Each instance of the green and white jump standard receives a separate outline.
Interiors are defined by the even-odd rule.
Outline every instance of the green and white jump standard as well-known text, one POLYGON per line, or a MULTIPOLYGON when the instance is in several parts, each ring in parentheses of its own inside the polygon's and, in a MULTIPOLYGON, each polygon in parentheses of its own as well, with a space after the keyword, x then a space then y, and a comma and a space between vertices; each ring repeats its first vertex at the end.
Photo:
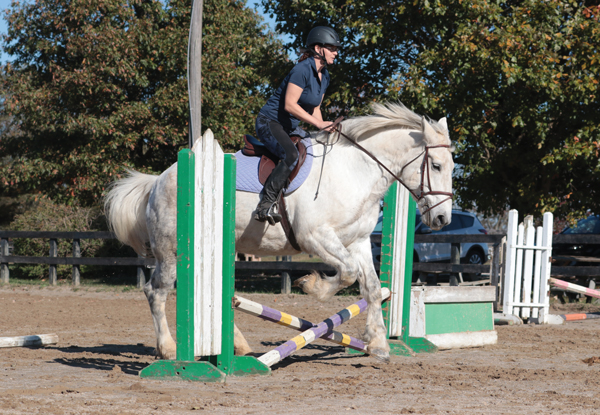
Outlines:
MULTIPOLYGON (((380 277, 382 289, 389 289, 392 294, 389 301, 382 304, 382 310, 385 323, 388 330, 388 339, 391 355, 413 356, 417 353, 437 351, 437 347, 423 337, 412 337, 409 332, 410 320, 410 296, 411 290, 415 224, 416 216, 416 205, 412 200, 409 193, 404 187, 394 183, 389 189, 384 199, 383 211, 380 277)), ((357 350, 347 349, 348 353, 359 353, 357 350)))
POLYGON ((192 150, 182 150, 178 155, 177 232, 178 240, 177 287, 177 359, 173 361, 158 361, 142 370, 140 376, 212 382, 224 382, 227 376, 264 375, 270 374, 270 368, 251 356, 234 356, 233 326, 234 316, 231 301, 234 294, 235 240, 235 198, 236 162, 233 154, 223 154, 211 131, 207 130, 201 140, 197 140, 192 150))
POLYGON ((434 352, 441 349, 482 346, 497 343, 497 334, 494 330, 493 321, 493 303, 496 299, 495 287, 436 287, 430 286, 412 287, 412 278, 416 205, 405 188, 396 183, 390 187, 384 199, 380 279, 382 287, 389 288, 392 293, 392 299, 382 306, 391 349, 390 354, 406 356, 424 352, 434 352))

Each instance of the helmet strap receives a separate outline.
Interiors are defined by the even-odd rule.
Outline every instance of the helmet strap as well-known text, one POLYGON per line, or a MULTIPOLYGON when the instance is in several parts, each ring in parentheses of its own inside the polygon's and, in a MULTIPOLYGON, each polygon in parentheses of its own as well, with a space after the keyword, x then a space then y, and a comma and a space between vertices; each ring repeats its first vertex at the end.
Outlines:
POLYGON ((312 50, 315 56, 322 60, 323 65, 323 69, 324 69, 328 66, 327 61, 324 55, 323 55, 319 53, 313 48, 312 50))

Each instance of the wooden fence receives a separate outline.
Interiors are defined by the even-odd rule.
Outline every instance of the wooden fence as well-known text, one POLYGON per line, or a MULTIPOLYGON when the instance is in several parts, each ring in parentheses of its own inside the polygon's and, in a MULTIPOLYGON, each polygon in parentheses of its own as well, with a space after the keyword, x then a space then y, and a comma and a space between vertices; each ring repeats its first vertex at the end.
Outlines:
MULTIPOLYGON (((76 286, 80 284, 80 265, 137 266, 137 286, 142 287, 146 281, 144 268, 155 266, 155 259, 138 257, 90 258, 81 257, 80 246, 81 239, 116 239, 112 232, 48 232, 26 231, 0 231, 0 283, 9 283, 9 264, 49 264, 49 283, 57 284, 56 265, 69 265, 73 266, 72 283, 76 286), (15 256, 9 255, 8 238, 42 238, 49 239, 49 257, 38 257, 15 256), (71 239, 73 244, 73 257, 57 257, 57 239, 71 239)), ((450 284, 458 284, 455 273, 489 273, 491 285, 498 286, 503 270, 504 235, 442 235, 430 234, 428 235, 415 235, 415 243, 451 243, 451 263, 427 263, 419 262, 414 264, 413 270, 429 273, 438 272, 451 274, 450 284), (481 265, 460 264, 460 244, 466 242, 491 244, 493 253, 491 264, 481 265)), ((295 275, 316 271, 331 275, 335 273, 334 268, 321 262, 236 261, 236 275, 263 273, 287 273, 295 275)), ((553 266, 551 276, 562 276, 600 277, 600 266, 553 266)), ((577 244, 600 244, 600 235, 565 235, 559 234, 553 236, 554 243, 577 244)), ((556 259, 578 261, 590 260, 579 257, 561 257, 556 259)), ((371 242, 381 244, 381 235, 371 235, 371 242)))
POLYGON ((80 239, 116 239, 113 233, 109 232, 54 232, 32 231, 0 231, 0 283, 9 283, 9 264, 49 264, 49 282, 53 285, 57 285, 57 278, 56 265, 72 265, 72 282, 74 286, 80 285, 80 265, 101 265, 137 266, 137 286, 142 287, 145 283, 144 267, 155 265, 155 258, 131 257, 87 258, 81 257, 80 239), (38 238, 49 239, 49 257, 13 256, 9 254, 9 238, 38 238), (73 257, 57 257, 58 239, 71 239, 73 246, 73 257))

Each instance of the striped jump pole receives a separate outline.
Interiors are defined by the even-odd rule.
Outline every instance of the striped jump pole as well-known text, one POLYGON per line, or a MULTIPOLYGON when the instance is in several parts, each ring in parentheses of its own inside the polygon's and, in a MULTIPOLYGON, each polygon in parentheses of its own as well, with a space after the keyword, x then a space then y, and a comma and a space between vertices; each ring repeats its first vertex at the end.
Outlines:
MULTIPOLYGON (((317 339, 322 337, 333 330, 333 328, 337 327, 363 312, 367 307, 367 303, 366 299, 362 299, 313 327, 258 358, 259 361, 270 367, 285 358, 289 356, 294 352, 304 347, 317 339)), ((390 294, 388 289, 382 287, 382 297, 387 298, 390 294)))
MULTIPOLYGON (((309 321, 277 310, 238 296, 233 297, 233 307, 247 314, 255 316, 267 321, 272 322, 303 332, 317 326, 309 321)), ((339 345, 344 346, 363 353, 368 353, 366 344, 358 339, 340 332, 335 331, 331 331, 324 334, 321 338, 339 345)), ((385 289, 381 293, 389 295, 389 290, 385 289)))
POLYGON ((582 286, 557 279, 553 278, 549 278, 550 284, 554 286, 562 289, 566 291, 578 293, 582 294, 596 298, 600 298, 600 291, 587 288, 582 286))

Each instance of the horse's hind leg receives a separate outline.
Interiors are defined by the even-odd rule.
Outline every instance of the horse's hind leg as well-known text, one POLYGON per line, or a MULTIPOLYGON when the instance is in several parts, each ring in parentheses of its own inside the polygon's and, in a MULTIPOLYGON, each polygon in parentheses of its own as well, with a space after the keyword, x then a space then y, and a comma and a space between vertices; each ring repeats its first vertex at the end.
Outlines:
POLYGON ((320 301, 326 301, 335 295, 338 291, 351 285, 356 281, 360 268, 359 264, 354 257, 349 251, 341 242, 333 230, 325 227, 322 227, 314 232, 310 240, 304 240, 305 248, 311 253, 318 255, 323 261, 337 270, 336 275, 331 277, 327 276, 322 276, 318 273, 314 272, 299 279, 294 282, 294 286, 299 286, 305 293, 313 295, 320 301))
POLYGON ((245 338, 234 323, 234 354, 240 356, 252 354, 252 350, 248 344, 245 338))
POLYGON ((160 359, 173 360, 176 358, 176 344, 172 337, 168 326, 165 309, 167 299, 169 291, 173 288, 176 277, 175 266, 175 261, 169 261, 163 260, 158 262, 151 278, 144 287, 144 291, 148 300, 154 324, 157 341, 157 355, 160 359))

